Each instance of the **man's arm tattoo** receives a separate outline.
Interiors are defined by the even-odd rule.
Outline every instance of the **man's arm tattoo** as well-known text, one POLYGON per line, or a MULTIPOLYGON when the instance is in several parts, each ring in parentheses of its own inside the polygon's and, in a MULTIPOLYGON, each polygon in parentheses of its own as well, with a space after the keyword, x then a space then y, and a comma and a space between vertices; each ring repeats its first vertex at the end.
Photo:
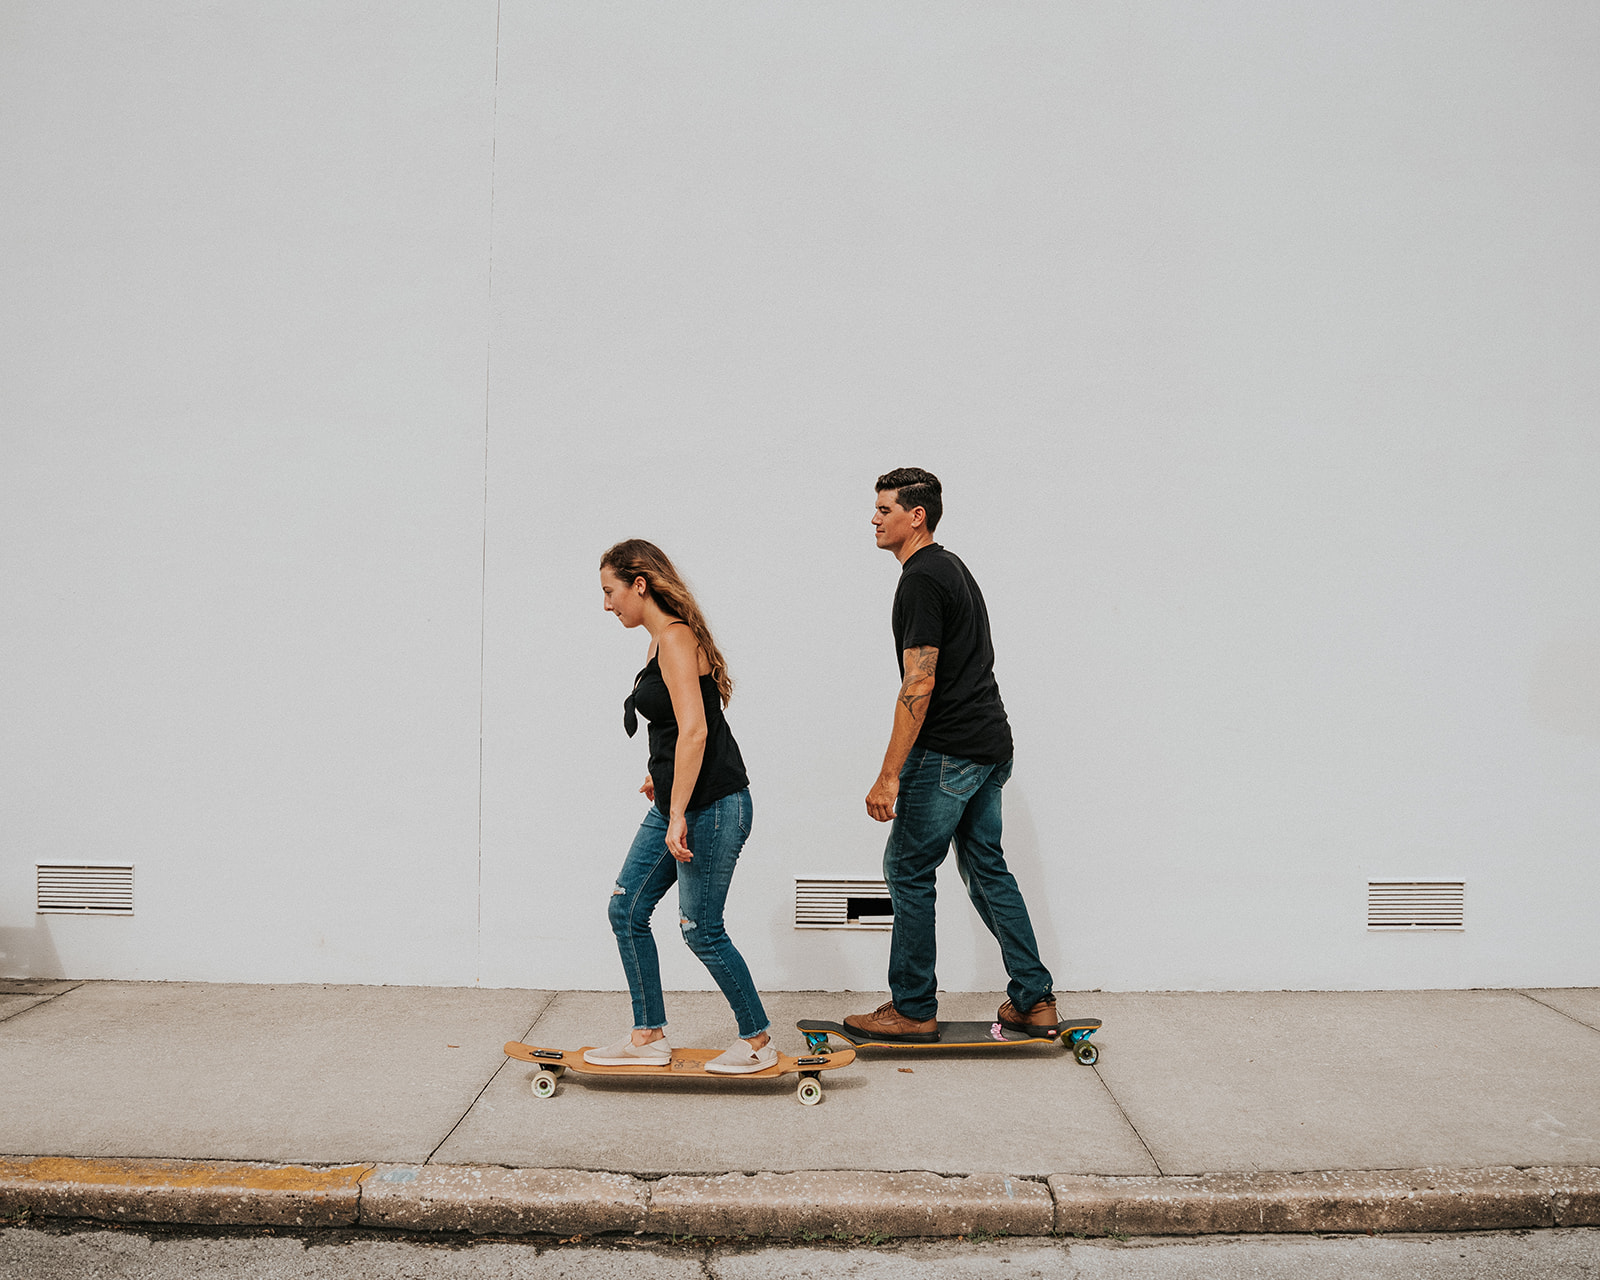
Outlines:
POLYGON ((926 701, 932 695, 902 691, 899 702, 906 707, 913 720, 919 720, 926 711, 926 701))
POLYGON ((914 721, 922 719, 926 713, 928 701, 931 697, 931 690, 914 692, 912 686, 919 686, 934 679, 938 653, 937 646, 919 646, 907 652, 915 655, 915 662, 906 662, 906 671, 899 700, 914 721))

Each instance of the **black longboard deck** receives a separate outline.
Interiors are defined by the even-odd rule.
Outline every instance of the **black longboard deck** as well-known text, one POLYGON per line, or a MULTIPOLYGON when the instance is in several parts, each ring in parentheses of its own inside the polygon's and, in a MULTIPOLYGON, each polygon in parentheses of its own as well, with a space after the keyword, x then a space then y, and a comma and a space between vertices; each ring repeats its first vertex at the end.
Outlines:
POLYGON ((959 1021, 938 1023, 939 1038, 935 1041, 916 1042, 879 1038, 840 1023, 821 1020, 801 1020, 795 1025, 804 1033, 824 1033, 859 1047, 867 1046, 910 1049, 989 1048, 1041 1044, 1074 1044, 1073 1032, 1084 1032, 1079 1041, 1101 1027, 1101 1020, 1089 1018, 1069 1018, 1037 1034, 1014 1032, 1001 1027, 998 1022, 959 1021))

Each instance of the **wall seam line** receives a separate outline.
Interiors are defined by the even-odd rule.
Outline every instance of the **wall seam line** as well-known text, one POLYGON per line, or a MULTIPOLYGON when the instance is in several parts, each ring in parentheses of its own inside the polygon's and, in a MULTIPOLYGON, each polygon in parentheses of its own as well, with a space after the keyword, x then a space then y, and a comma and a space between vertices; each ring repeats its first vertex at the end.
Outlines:
POLYGON ((496 11, 491 127, 490 198, 488 217, 485 330, 485 362, 480 563, 480 610, 476 865, 473 979, 475 986, 482 981, 483 832, 484 803, 487 576, 487 532, 489 513, 490 400, 491 390, 493 327, 493 275, 500 35, 501 3, 497 0, 496 11))

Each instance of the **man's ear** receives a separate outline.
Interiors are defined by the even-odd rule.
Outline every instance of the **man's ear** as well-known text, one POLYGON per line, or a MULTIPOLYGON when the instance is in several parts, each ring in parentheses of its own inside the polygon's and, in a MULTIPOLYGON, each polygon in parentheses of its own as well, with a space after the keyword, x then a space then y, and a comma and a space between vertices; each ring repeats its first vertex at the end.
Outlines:
POLYGON ((913 527, 920 528, 926 523, 926 509, 919 505, 911 509, 909 513, 913 527))

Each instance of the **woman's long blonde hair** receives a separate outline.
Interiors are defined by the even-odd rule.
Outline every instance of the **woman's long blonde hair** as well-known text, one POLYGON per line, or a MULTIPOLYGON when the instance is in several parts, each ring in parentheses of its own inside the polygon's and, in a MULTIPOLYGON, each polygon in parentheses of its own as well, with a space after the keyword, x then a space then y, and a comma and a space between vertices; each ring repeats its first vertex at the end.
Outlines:
POLYGON ((724 658, 713 639, 706 619, 690 590, 667 555, 657 546, 643 539, 626 539, 615 544, 602 555, 600 567, 611 571, 619 579, 630 587, 636 579, 643 578, 650 593, 662 609, 687 624, 707 658, 724 707, 731 701, 733 681, 724 658))

